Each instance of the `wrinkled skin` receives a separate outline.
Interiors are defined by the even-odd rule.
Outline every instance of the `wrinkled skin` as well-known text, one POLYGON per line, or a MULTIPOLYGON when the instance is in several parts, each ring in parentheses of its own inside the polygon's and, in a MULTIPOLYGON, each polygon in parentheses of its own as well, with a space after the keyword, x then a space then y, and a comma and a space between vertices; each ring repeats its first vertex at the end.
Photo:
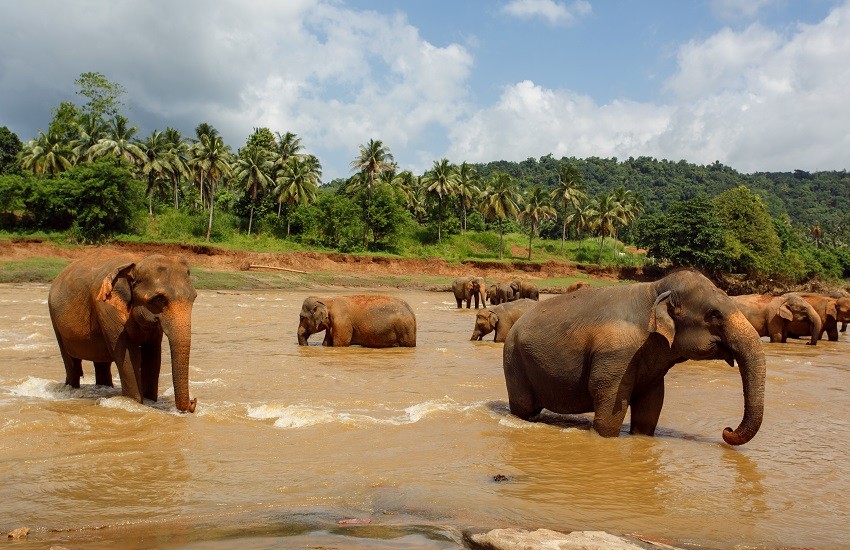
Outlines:
POLYGON ((789 324, 787 334, 793 337, 810 335, 817 340, 821 338, 825 332, 830 341, 837 341, 839 336, 838 322, 850 321, 850 298, 844 297, 835 297, 814 293, 788 293, 788 295, 801 297, 811 305, 821 318, 822 323, 821 330, 817 334, 817 339, 811 332, 811 328, 802 323, 794 322, 789 324))
POLYGON ((83 360, 94 361, 97 384, 112 386, 111 363, 116 363, 122 387, 122 394, 139 402, 145 398, 156 401, 161 363, 161 347, 163 334, 168 338, 171 351, 173 383, 177 410, 194 413, 197 401, 190 398, 188 384, 192 307, 197 294, 190 280, 186 261, 176 257, 153 255, 141 258, 131 255, 97 254, 71 263, 53 281, 49 292, 48 307, 66 371, 66 384, 79 388, 83 360))
POLYGON ((537 301, 530 299, 521 299, 487 308, 477 312, 476 320, 471 339, 473 341, 481 341, 483 337, 491 332, 495 331, 494 338, 494 342, 504 342, 510 329, 516 321, 520 317, 531 307, 537 304, 537 301))
POLYGON ((773 343, 786 343, 789 325, 795 323, 801 327, 809 326, 805 328, 811 336, 811 340, 807 344, 816 345, 818 340, 817 335, 821 334, 822 322, 818 313, 809 303, 799 296, 793 295, 778 296, 755 294, 732 296, 741 311, 756 330, 761 337, 768 336, 773 343))
POLYGON ((503 304, 518 299, 515 295, 513 287, 508 283, 498 283, 496 286, 496 304, 503 304))
POLYGON ((353 345, 376 348, 395 347, 416 347, 416 321, 414 313, 407 303, 397 298, 380 295, 353 295, 329 298, 309 297, 302 303, 297 334, 299 345, 307 345, 309 336, 324 330, 325 334, 323 346, 343 347, 353 345))
POLYGON ((518 299, 525 298, 535 300, 539 300, 539 291, 536 285, 530 282, 515 279, 509 284, 513 290, 514 299, 518 299))
POLYGON ((743 384, 744 416, 737 429, 726 428, 721 435, 728 444, 737 445, 747 443, 758 431, 762 422, 765 373, 765 359, 761 341, 755 330, 727 295, 699 273, 687 270, 673 273, 655 282, 589 289, 562 295, 541 302, 518 319, 509 333, 503 351, 503 365, 511 413, 528 420, 545 408, 560 414, 594 413, 593 429, 605 437, 619 436, 627 410, 631 407, 631 433, 653 435, 663 406, 664 376, 671 367, 686 360, 724 359, 731 365, 737 360, 743 384))
POLYGON ((462 308, 462 304, 465 300, 467 309, 471 307, 471 303, 474 299, 476 309, 486 306, 486 283, 481 277, 457 277, 452 284, 452 290, 456 300, 458 308, 462 308))

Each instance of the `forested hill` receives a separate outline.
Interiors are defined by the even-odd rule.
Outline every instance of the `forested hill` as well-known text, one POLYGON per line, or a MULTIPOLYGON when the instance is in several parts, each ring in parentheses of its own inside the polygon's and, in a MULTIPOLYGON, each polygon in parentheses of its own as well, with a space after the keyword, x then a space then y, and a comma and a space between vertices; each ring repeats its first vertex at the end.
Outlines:
POLYGON ((761 196, 772 216, 781 219, 789 218, 792 224, 799 227, 821 226, 825 234, 850 243, 850 175, 845 171, 830 171, 811 173, 803 171, 744 174, 720 163, 701 165, 681 161, 675 162, 647 157, 630 158, 621 162, 616 158, 589 157, 585 159, 569 158, 556 159, 549 155, 537 159, 531 158, 521 162, 497 161, 474 166, 484 180, 492 173, 498 171, 506 172, 526 185, 542 185, 547 188, 556 187, 558 176, 566 165, 573 164, 580 170, 589 195, 594 196, 622 186, 639 194, 644 203, 646 214, 666 212, 672 203, 696 198, 701 192, 711 197, 743 184, 761 196))

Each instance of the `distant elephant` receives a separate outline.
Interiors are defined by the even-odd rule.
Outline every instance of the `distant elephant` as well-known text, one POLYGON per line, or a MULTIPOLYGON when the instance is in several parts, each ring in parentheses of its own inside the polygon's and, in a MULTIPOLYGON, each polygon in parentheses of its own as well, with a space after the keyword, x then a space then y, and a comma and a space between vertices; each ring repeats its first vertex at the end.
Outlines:
POLYGON ((566 293, 570 293, 580 289, 586 288, 590 288, 590 284, 585 281, 578 281, 569 285, 566 289, 566 293))
POLYGON ((486 296, 487 294, 487 299, 491 305, 497 305, 499 304, 496 292, 497 286, 496 284, 491 284, 487 289, 486 296))
POLYGON ((124 395, 142 403, 144 397, 156 402, 161 364, 161 346, 163 334, 168 338, 172 364, 172 372, 176 409, 194 413, 197 399, 190 399, 188 383, 192 308, 197 294, 190 280, 188 264, 181 258, 156 255, 139 258, 132 255, 96 254, 69 264, 54 280, 49 291, 48 308, 66 371, 66 384, 78 388, 82 374, 82 360, 94 361, 97 384, 112 386, 111 363, 116 363, 124 395))
POLYGON ((794 295, 776 296, 755 294, 732 296, 742 313, 754 327, 760 336, 768 336, 773 343, 786 342, 788 334, 788 326, 793 323, 802 326, 808 323, 811 340, 807 344, 816 345, 818 340, 817 335, 821 333, 822 321, 816 310, 802 297, 794 295))
POLYGON ((466 307, 469 309, 474 298, 475 308, 484 307, 486 306, 486 284, 482 278, 469 276, 467 277, 459 277, 454 280, 452 284, 452 289, 457 303, 457 307, 461 308, 464 301, 466 302, 466 307))
POLYGON ((498 283, 496 286, 496 304, 503 304, 515 300, 517 297, 514 292, 513 287, 508 283, 498 283))
POLYGON ((323 345, 338 347, 357 345, 373 348, 396 347, 416 347, 416 318, 410 306, 404 301, 398 298, 380 295, 352 295, 329 298, 309 297, 303 301, 297 333, 299 345, 307 345, 308 336, 325 330, 323 345))
POLYGON ((507 335, 514 323, 531 307, 537 304, 537 301, 530 299, 521 299, 510 302, 490 307, 482 310, 477 313, 476 321, 471 339, 473 341, 482 340, 484 336, 495 330, 494 342, 504 342, 507 335))
POLYGON ((731 366, 737 360, 744 389, 744 415, 737 429, 726 428, 722 435, 727 444, 738 445, 748 442, 758 431, 762 422, 765 378, 765 356, 759 335, 730 298, 696 270, 681 270, 654 282, 596 288, 557 296, 539 303, 517 320, 507 337, 503 352, 503 366, 511 413, 527 421, 545 408, 560 414, 594 413, 593 428, 604 437, 619 436, 627 410, 631 408, 631 434, 653 435, 663 406, 664 376, 675 364, 688 360, 725 359, 731 366))
POLYGON ((526 298, 534 300, 539 300, 539 291, 537 287, 534 283, 518 280, 520 279, 515 279, 510 284, 514 292, 514 299, 526 298))
MULTIPOLYGON (((839 335, 838 322, 850 321, 850 297, 841 297, 837 298, 815 293, 797 292, 785 294, 798 296, 809 302, 821 317, 822 323, 821 331, 817 334, 817 339, 821 338, 824 332, 830 341, 837 341, 839 335)), ((803 323, 793 322, 788 327, 788 335, 793 337, 811 335, 814 339, 814 334, 810 333, 810 328, 803 323)))

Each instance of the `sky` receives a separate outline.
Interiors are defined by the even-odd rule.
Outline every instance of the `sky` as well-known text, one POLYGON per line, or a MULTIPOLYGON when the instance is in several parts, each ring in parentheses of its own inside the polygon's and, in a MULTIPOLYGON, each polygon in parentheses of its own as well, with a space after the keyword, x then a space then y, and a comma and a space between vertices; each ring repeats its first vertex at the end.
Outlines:
POLYGON ((324 182, 349 175, 361 144, 381 139, 401 169, 421 174, 442 157, 454 163, 553 157, 649 157, 702 164, 718 161, 742 172, 846 170, 850 161, 850 0, 267 0, 0 0, 0 122, 26 142, 48 128, 54 108, 64 101, 85 104, 74 81, 84 72, 98 72, 127 89, 122 112, 138 130, 139 139, 170 126, 191 138, 199 122, 212 124, 236 151, 256 127, 298 134, 304 148, 322 161, 324 182))

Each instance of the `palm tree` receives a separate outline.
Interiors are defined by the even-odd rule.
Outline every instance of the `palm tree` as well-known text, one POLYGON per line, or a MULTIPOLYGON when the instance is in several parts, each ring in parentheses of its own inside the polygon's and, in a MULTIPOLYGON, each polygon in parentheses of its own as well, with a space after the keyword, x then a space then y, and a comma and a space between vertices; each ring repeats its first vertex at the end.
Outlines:
POLYGON ((92 113, 88 113, 83 115, 78 127, 78 134, 76 138, 72 143, 74 156, 77 163, 83 160, 91 160, 90 151, 99 141, 107 136, 108 128, 106 123, 98 116, 92 113))
POLYGON ((558 178, 558 186, 550 192, 551 198, 559 203, 563 212, 563 225, 561 254, 564 253, 570 206, 575 211, 579 210, 580 204, 587 199, 586 191, 582 179, 581 173, 572 163, 564 168, 558 178))
POLYGON ((622 186, 613 191, 614 198, 618 205, 618 221, 624 228, 633 222, 640 214, 643 210, 643 205, 638 195, 622 186))
MULTIPOLYGON (((204 137, 211 143, 217 138, 219 137, 219 132, 210 123, 202 122, 195 129, 196 139, 193 140, 193 148, 199 144, 204 137)), ((195 172, 198 177, 199 189, 199 195, 202 208, 206 208, 205 195, 205 175, 203 171, 195 172)), ((196 164, 193 166, 197 169, 198 165, 196 164)))
POLYGON ((39 136, 25 145, 21 153, 21 168, 32 170, 36 176, 43 177, 46 173, 54 176, 72 167, 73 156, 62 140, 58 132, 51 130, 46 134, 39 130, 39 136))
POLYGON ((210 184, 209 199, 209 217, 206 235, 206 241, 210 240, 213 218, 216 181, 229 174, 230 168, 230 147, 226 145, 221 137, 214 135, 202 134, 199 140, 192 148, 192 156, 190 164, 200 176, 200 184, 203 189, 205 178, 210 184))
POLYGON ((547 219, 556 219, 557 215, 556 209, 551 205, 550 200, 545 191, 540 186, 535 186, 525 193, 525 207, 520 214, 520 221, 524 222, 529 224, 529 236, 528 259, 530 261, 532 257, 532 238, 540 222, 547 219))
POLYGON ((248 235, 250 235, 252 230, 253 215, 258 192, 268 187, 272 179, 271 173, 273 168, 273 164, 268 151, 260 147, 249 147, 242 151, 235 163, 234 167, 236 183, 242 186, 251 195, 251 205, 249 218, 248 235))
POLYGON ((591 227, 593 212, 595 212, 593 199, 583 203, 569 214, 565 218, 565 223, 575 228, 576 236, 580 241, 581 238, 581 234, 583 230, 591 227))
POLYGON ((503 259, 503 222, 509 216, 517 216, 519 209, 518 202, 520 198, 515 189, 515 184, 512 177, 508 174, 503 172, 496 172, 492 174, 487 190, 484 193, 483 213, 487 219, 498 219, 499 223, 500 246, 499 247, 499 260, 503 259))
POLYGON ((622 220, 620 206, 613 193, 603 193, 594 201, 591 220, 592 227, 598 231, 600 236, 600 248, 597 262, 601 262, 601 258, 605 236, 613 236, 616 223, 622 220))
POLYGON ((115 156, 117 164, 122 159, 132 164, 136 164, 144 158, 144 151, 132 140, 139 129, 135 126, 130 126, 127 118, 117 114, 108 124, 107 136, 99 140, 87 153, 92 158, 115 156))
POLYGON ((435 160, 432 169, 423 176, 422 182, 427 192, 437 197, 438 203, 437 222, 438 220, 438 243, 441 243, 441 227, 443 215, 443 197, 450 195, 455 191, 457 178, 455 166, 449 163, 448 159, 444 158, 439 161, 435 160))
POLYGON ((168 126, 164 132, 164 138, 168 146, 166 154, 168 159, 166 174, 172 182, 174 198, 174 209, 179 208, 179 187, 180 178, 188 176, 189 171, 188 160, 188 154, 189 150, 187 142, 182 137, 179 131, 168 126))
POLYGON ((168 155, 169 145, 165 138, 164 134, 158 130, 154 130, 146 139, 138 144, 144 155, 141 160, 140 169, 141 174, 147 178, 147 186, 146 193, 149 199, 149 215, 153 215, 152 206, 152 198, 156 188, 157 183, 164 181, 166 175, 169 169, 170 159, 168 155))
POLYGON ((478 174, 474 168, 465 161, 457 168, 456 192, 462 212, 462 231, 465 232, 467 228, 467 212, 475 206, 480 198, 481 190, 477 185, 479 180, 478 174))
MULTIPOLYGON (((305 205, 315 200, 317 195, 317 190, 321 175, 321 168, 315 156, 307 155, 303 157, 299 156, 290 157, 281 174, 277 179, 277 186, 274 191, 278 196, 279 205, 286 203, 288 207, 296 205, 305 205)), ((287 211, 287 239, 290 234, 290 215, 287 211)))
POLYGON ((361 184, 365 186, 366 190, 366 222, 364 232, 364 246, 368 246, 368 233, 371 226, 370 209, 375 180, 377 174, 391 167, 394 160, 389 148, 384 145, 381 140, 371 139, 366 145, 359 145, 359 155, 350 164, 352 170, 361 172, 364 176, 361 180, 361 184))

